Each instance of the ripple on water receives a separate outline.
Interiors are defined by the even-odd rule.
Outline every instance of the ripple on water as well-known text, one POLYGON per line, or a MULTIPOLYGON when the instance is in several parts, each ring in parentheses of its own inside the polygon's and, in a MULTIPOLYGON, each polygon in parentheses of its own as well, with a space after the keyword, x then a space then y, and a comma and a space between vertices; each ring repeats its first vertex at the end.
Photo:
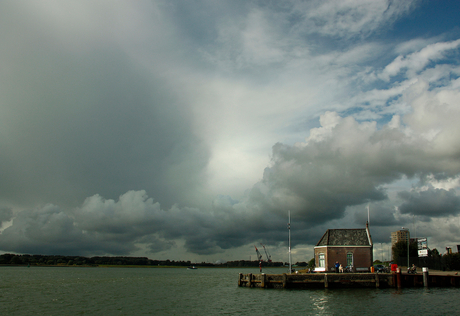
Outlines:
POLYGON ((199 269, 195 270, 147 268, 142 269, 118 268, 40 268, 2 267, 0 275, 0 315, 185 315, 276 315, 280 314, 299 315, 313 315, 364 314, 392 314, 396 312, 407 315, 432 314, 455 314, 457 311, 455 302, 460 292, 459 288, 421 288, 397 290, 391 289, 340 289, 288 290, 241 288, 237 286, 238 273, 258 273, 254 271, 233 269, 199 269))

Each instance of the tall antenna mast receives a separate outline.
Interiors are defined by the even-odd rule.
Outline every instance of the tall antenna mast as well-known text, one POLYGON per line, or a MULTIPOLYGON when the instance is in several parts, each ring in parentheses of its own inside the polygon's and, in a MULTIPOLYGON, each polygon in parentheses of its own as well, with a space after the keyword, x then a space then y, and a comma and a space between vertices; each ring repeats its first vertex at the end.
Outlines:
POLYGON ((368 215, 368 223, 370 226, 370 212, 369 203, 367 207, 368 215))
POLYGON ((289 239, 288 237, 289 253, 289 273, 293 272, 292 271, 291 264, 291 240, 290 223, 291 225, 290 209, 288 212, 288 216, 289 220, 288 225, 289 239))

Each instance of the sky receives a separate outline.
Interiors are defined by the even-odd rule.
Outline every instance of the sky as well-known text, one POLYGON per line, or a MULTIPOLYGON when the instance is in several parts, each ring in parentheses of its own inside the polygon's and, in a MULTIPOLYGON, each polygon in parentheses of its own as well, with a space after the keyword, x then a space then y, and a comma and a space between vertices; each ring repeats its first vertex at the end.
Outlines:
POLYGON ((313 248, 327 229, 364 228, 369 218, 375 259, 389 259, 390 232, 406 227, 413 236, 428 237, 428 246, 443 251, 460 243, 460 5, 459 1, 391 0, 171 1, 16 1, 8 0, 0 2, 0 210, 0 253, 96 256, 143 256, 153 259, 204 261, 208 262, 257 259, 254 247, 266 246, 274 261, 288 261, 288 211, 291 215, 292 261, 309 261, 313 256, 313 248))

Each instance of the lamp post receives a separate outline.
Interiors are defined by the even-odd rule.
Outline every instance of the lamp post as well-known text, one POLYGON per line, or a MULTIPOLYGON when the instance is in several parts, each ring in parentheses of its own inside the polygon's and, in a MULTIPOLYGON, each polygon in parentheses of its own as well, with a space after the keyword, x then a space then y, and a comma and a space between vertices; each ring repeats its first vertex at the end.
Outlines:
POLYGON ((402 227, 402 230, 405 231, 406 231, 407 245, 407 267, 408 271, 410 269, 409 262, 409 241, 410 243, 409 229, 407 228, 402 227))

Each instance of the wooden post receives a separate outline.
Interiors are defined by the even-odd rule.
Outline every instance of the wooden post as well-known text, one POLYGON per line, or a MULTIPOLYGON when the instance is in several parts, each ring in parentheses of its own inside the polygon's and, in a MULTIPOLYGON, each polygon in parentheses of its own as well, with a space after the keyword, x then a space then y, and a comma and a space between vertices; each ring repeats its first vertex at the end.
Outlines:
POLYGON ((423 281, 424 287, 428 287, 428 273, 429 275, 428 271, 428 267, 424 267, 422 268, 423 276, 423 281))
POLYGON ((396 273, 397 281, 397 288, 400 289, 401 287, 401 270, 398 266, 396 273))
POLYGON ((248 284, 247 282, 249 288, 250 287, 252 286, 252 273, 249 273, 248 276, 248 284))
POLYGON ((262 273, 261 276, 261 287, 264 288, 265 288, 266 277, 265 273, 262 273))
POLYGON ((287 286, 287 277, 286 273, 283 273, 282 284, 283 284, 283 288, 286 288, 287 286))
POLYGON ((328 288, 328 276, 326 273, 324 276, 324 284, 325 288, 328 288))
POLYGON ((379 273, 376 273, 375 276, 375 280, 376 288, 379 288, 380 287, 379 282, 379 273))
POLYGON ((242 285, 242 273, 239 273, 238 284, 239 287, 243 286, 242 285))

